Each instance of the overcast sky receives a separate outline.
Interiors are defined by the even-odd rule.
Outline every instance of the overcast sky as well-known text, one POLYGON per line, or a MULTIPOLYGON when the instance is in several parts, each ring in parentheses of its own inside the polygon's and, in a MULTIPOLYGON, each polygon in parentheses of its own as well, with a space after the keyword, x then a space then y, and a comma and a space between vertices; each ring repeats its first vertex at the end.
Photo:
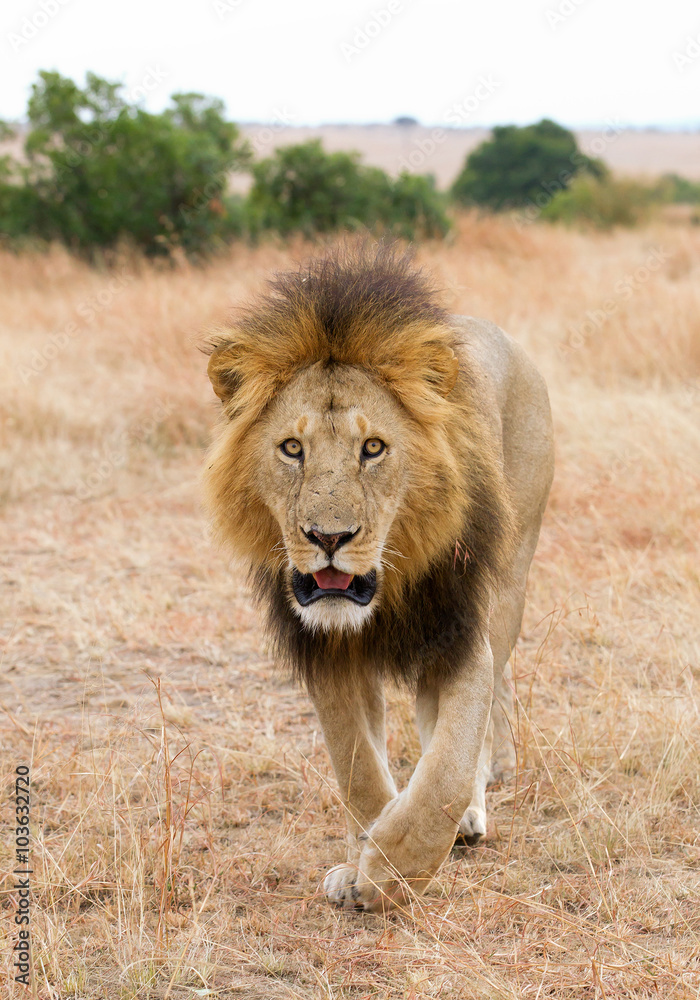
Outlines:
POLYGON ((412 115, 424 123, 476 125, 534 121, 546 115, 571 126, 599 125, 609 119, 625 125, 700 127, 700 5, 694 0, 501 0, 474 3, 451 0, 379 0, 372 2, 315 0, 121 0, 4 0, 0 9, 0 118, 23 118, 29 89, 39 70, 51 68, 82 82, 86 70, 123 82, 135 98, 145 93, 145 107, 160 111, 173 91, 194 90, 223 97, 231 118, 240 121, 288 121, 291 125, 331 122, 387 122, 399 115, 412 115))

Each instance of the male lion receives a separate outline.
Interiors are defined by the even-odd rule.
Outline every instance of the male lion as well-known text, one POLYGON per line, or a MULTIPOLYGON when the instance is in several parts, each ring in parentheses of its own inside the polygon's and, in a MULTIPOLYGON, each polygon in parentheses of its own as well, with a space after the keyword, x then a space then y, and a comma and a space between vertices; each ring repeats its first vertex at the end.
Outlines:
POLYGON ((545 383, 520 348, 491 322, 445 314, 424 276, 391 248, 332 251, 301 270, 276 275, 269 289, 212 342, 208 373, 226 419, 206 465, 205 495, 217 535, 248 566, 277 653, 307 685, 321 724, 345 806, 348 832, 348 860, 327 873, 324 890, 331 901, 349 907, 379 911, 405 900, 408 887, 423 891, 461 833, 470 844, 486 833, 485 794, 487 782, 515 766, 508 716, 512 703, 508 662, 520 629, 527 576, 551 482, 553 457, 550 411, 545 383), (406 789, 398 794, 387 763, 383 681, 391 677, 415 690, 422 756, 406 789))

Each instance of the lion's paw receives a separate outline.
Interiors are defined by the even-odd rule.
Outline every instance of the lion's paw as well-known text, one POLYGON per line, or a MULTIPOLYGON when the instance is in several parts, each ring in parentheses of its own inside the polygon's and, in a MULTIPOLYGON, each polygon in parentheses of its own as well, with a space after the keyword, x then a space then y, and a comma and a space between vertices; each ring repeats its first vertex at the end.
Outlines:
POLYGON ((458 836, 457 839, 465 843, 469 846, 475 846, 486 833, 486 813, 482 808, 475 806, 469 806, 465 812, 459 824, 458 836))
POLYGON ((395 879, 388 876, 381 880, 371 880, 355 865, 345 863, 335 866, 327 874, 324 880, 324 890, 330 902, 345 909, 355 909, 375 913, 389 910, 404 898, 395 879))

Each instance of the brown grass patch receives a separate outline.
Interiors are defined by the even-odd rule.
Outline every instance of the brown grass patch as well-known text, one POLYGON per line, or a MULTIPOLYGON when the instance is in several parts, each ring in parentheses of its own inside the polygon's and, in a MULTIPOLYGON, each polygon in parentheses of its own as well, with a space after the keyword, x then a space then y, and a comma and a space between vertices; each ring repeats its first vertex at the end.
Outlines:
MULTIPOLYGON (((33 938, 37 997, 438 998, 692 998, 700 991, 699 547, 700 425, 700 232, 674 224, 597 236, 465 216, 452 245, 428 245, 418 255, 443 284, 449 308, 494 319, 525 345, 548 377, 557 427, 558 473, 531 580, 527 617, 517 653, 519 773, 517 783, 490 794, 490 836, 482 847, 451 857, 429 898, 388 919, 332 912, 318 892, 324 870, 342 857, 342 817, 327 756, 310 704, 269 663, 243 584, 207 544, 196 479, 217 407, 193 341, 266 275, 302 249, 238 248, 205 268, 160 269, 127 258, 110 272, 90 270, 58 249, 43 257, 0 255, 3 292, 0 316, 4 648, 0 696, 0 761, 6 790, 18 762, 32 762, 33 938)), ((406 781, 419 753, 408 700, 397 694, 392 705, 389 749, 400 782, 406 781)), ((3 880, 2 970, 10 997, 23 995, 11 981, 15 894, 11 874, 3 880)), ((11 813, 6 796, 0 859, 11 871, 11 813)))

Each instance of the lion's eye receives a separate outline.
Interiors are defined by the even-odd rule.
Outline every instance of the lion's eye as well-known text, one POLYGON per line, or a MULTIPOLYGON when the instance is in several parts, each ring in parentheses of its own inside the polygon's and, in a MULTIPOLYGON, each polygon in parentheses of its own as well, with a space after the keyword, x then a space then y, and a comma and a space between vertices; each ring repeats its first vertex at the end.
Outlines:
POLYGON ((303 450, 301 443, 296 439, 286 439, 280 446, 283 453, 292 458, 302 458, 303 450))
POLYGON ((363 457, 376 457, 384 451, 386 447, 385 443, 380 438, 372 438, 365 441, 362 450, 363 457))

